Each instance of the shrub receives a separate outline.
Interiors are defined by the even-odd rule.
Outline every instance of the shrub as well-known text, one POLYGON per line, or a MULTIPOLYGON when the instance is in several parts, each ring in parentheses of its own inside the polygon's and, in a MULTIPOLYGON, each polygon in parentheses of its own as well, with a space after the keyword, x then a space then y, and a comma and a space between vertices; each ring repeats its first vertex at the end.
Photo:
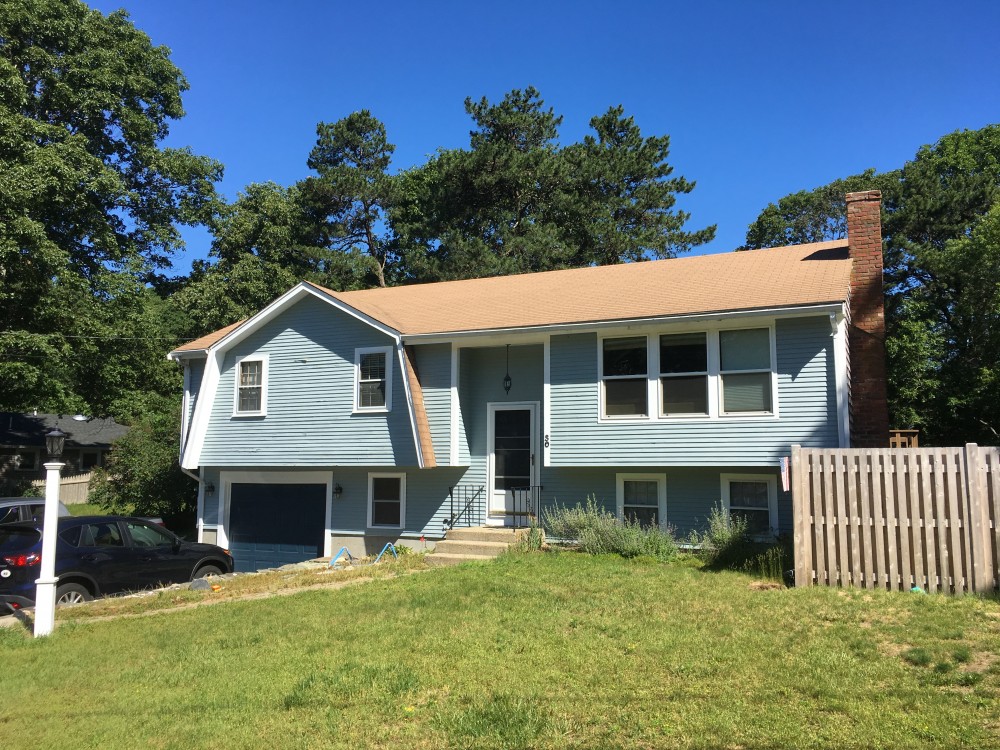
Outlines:
POLYGON ((699 555, 708 566, 719 568, 728 568, 745 564, 751 554, 752 543, 748 536, 746 519, 739 516, 734 517, 720 505, 714 505, 708 519, 708 530, 702 534, 693 531, 689 542, 700 547, 699 555))
POLYGON ((588 496, 585 506, 580 504, 572 507, 561 506, 557 504, 551 508, 543 508, 541 514, 542 524, 547 533, 554 538, 568 541, 579 540, 584 530, 616 521, 616 517, 597 504, 592 496, 588 496))
POLYGON ((679 551, 672 533, 656 527, 644 527, 637 522, 630 520, 622 521, 595 502, 592 497, 588 497, 586 506, 578 505, 571 508, 560 506, 543 511, 543 523, 548 533, 557 538, 565 540, 575 540, 579 543, 581 550, 590 554, 616 554, 626 558, 649 557, 662 561, 674 559, 679 551))

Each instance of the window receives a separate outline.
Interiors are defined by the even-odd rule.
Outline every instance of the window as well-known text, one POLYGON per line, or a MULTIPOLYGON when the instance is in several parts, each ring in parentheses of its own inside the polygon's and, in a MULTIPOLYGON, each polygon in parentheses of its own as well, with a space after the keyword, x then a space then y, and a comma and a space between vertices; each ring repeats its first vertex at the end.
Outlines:
POLYGON ((100 465, 99 459, 100 455, 98 451, 83 451, 81 454, 81 469, 84 471, 88 471, 100 465))
POLYGON ((174 543, 174 537, 164 531, 153 526, 132 522, 125 522, 128 529, 134 546, 142 548, 165 547, 172 547, 174 543))
POLYGON ((619 518, 638 522, 645 527, 666 527, 666 497, 665 474, 617 474, 617 510, 619 518))
POLYGON ((660 335, 660 366, 661 412, 664 416, 695 414, 704 415, 709 414, 708 395, 708 359, 707 334, 703 333, 660 335))
POLYGON ((369 474, 368 489, 369 500, 368 517, 368 527, 403 528, 405 519, 405 474, 390 474, 375 473, 369 474))
POLYGON ((772 394, 771 389, 772 371, 770 332, 767 328, 724 330, 719 332, 722 413, 772 413, 772 394))
POLYGON ((267 355, 256 355, 238 360, 236 367, 236 376, 237 380, 235 394, 234 416, 262 416, 266 415, 268 360, 267 355))
POLYGON ((81 533, 80 546, 115 547, 124 547, 124 542, 120 530, 116 522, 106 522, 87 525, 81 533))
POLYGON ((17 471, 27 472, 36 470, 37 466, 37 455, 36 451, 28 449, 6 449, 0 452, 0 466, 17 471))
POLYGON ((777 512, 777 489, 775 476, 722 474, 722 494, 723 506, 732 516, 746 519, 749 534, 754 537, 768 537, 776 534, 778 525, 777 512))
POLYGON ((356 384, 355 393, 355 411, 387 412, 391 410, 392 354, 392 347, 379 347, 379 348, 357 349, 355 356, 356 384))
POLYGON ((604 403, 603 416, 608 417, 648 417, 647 396, 647 339, 644 335, 637 337, 610 338, 602 340, 602 355, 601 359, 604 403))

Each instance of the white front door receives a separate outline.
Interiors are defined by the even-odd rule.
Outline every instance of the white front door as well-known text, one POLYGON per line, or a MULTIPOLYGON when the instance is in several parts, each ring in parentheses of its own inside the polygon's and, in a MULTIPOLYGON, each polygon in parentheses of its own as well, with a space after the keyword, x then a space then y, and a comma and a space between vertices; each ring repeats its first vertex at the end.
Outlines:
POLYGON ((489 514, 496 520, 527 512, 526 502, 531 496, 531 487, 538 485, 537 450, 537 402, 517 402, 513 403, 492 403, 488 404, 489 465, 488 474, 489 514))

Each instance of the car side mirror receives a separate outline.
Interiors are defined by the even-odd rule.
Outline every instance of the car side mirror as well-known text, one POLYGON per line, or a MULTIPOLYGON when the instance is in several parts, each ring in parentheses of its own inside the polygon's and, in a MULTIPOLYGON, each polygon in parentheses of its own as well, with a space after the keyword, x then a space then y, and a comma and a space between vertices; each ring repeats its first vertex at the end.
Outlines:
POLYGON ((172 545, 173 552, 176 553, 180 551, 181 546, 182 542, 180 538, 174 537, 172 545))

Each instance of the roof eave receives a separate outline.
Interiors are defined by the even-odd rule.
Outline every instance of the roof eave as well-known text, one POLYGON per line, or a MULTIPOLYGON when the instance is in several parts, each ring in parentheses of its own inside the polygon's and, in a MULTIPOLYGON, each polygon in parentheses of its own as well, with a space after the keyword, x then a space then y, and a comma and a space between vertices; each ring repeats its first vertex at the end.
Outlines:
POLYGON ((414 333, 401 335, 404 343, 413 342, 430 343, 475 337, 505 335, 534 335, 551 332, 566 332, 633 325, 651 325, 659 323, 673 323, 698 320, 765 316, 788 317, 835 312, 842 310, 847 300, 831 300, 800 305, 711 311, 654 316, 558 323, 527 326, 414 333))

